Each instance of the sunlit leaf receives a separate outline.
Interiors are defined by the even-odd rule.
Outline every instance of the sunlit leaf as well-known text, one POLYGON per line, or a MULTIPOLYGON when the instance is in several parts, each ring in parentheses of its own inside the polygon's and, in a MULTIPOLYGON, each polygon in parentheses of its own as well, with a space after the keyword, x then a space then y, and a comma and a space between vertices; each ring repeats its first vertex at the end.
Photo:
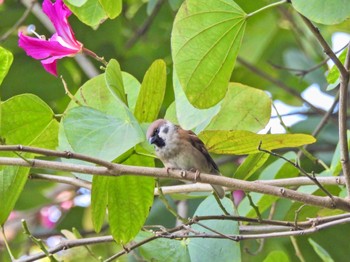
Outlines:
POLYGON ((188 0, 183 3, 176 16, 174 23, 171 40, 172 48, 172 55, 176 72, 187 97, 191 104, 198 108, 208 108, 213 106, 219 102, 225 95, 229 81, 241 43, 246 23, 244 11, 233 1, 227 0, 216 0, 200 2, 193 0, 188 0))
POLYGON ((237 83, 230 83, 225 97, 222 102, 220 112, 214 117, 206 128, 206 130, 246 130, 256 132, 264 128, 270 119, 271 113, 271 100, 265 92, 261 90, 237 83))
POLYGON ((147 71, 142 82, 141 88, 136 104, 134 113, 136 118, 141 122, 151 122, 157 119, 158 114, 160 109, 163 102, 166 86, 166 66, 164 60, 156 60, 147 71))
POLYGON ((306 144, 310 144, 316 142, 315 138, 310 135, 302 134, 258 134, 247 131, 226 131, 218 130, 216 131, 204 131, 198 135, 206 145, 209 151, 214 153, 223 154, 252 154, 261 152, 258 148, 261 142, 261 149, 271 150, 281 148, 296 147, 301 146, 306 144))
POLYGON ((68 2, 65 2, 66 4, 73 13, 77 16, 79 20, 87 25, 92 27, 96 27, 102 23, 107 17, 107 15, 99 1, 100 0, 86 0, 84 3, 83 1, 79 4, 83 3, 82 5, 78 6, 73 5, 68 2))
POLYGON ((13 56, 11 52, 4 48, 0 46, 0 86, 7 74, 13 61, 13 56))
POLYGON ((306 1, 302 0, 293 0, 291 3, 296 10, 314 22, 329 25, 341 23, 350 17, 350 6, 348 2, 343 0, 310 0, 306 1))
MULTIPOLYGON (((226 239, 221 239, 191 238, 189 241, 188 248, 191 260, 192 261, 233 261, 233 260, 239 262, 241 257, 240 244, 234 241, 226 239)), ((234 221, 216 220, 208 220, 204 221, 201 221, 201 223, 213 230, 226 234, 239 234, 239 227, 238 222, 234 221)), ((194 217, 199 216, 218 215, 223 214, 216 201, 214 196, 209 196, 200 204, 195 212, 194 217)), ((227 212, 233 215, 233 204, 231 200, 225 198, 221 201, 227 212)), ((214 232, 195 224, 191 227, 195 231, 211 234, 214 232)))
POLYGON ((110 19, 114 19, 115 18, 121 13, 122 9, 122 0, 99 0, 100 3, 102 7, 107 14, 110 19))

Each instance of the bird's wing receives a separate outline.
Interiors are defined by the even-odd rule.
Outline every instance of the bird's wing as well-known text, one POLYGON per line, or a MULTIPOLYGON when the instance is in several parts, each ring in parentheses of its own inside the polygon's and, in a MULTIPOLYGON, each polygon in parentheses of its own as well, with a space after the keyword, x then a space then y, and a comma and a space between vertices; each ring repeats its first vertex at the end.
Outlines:
POLYGON ((193 131, 189 130, 182 130, 187 133, 187 137, 188 136, 192 146, 202 153, 210 164, 211 164, 213 170, 211 171, 215 172, 220 173, 219 169, 217 165, 210 155, 204 144, 202 140, 200 140, 196 134, 193 131))

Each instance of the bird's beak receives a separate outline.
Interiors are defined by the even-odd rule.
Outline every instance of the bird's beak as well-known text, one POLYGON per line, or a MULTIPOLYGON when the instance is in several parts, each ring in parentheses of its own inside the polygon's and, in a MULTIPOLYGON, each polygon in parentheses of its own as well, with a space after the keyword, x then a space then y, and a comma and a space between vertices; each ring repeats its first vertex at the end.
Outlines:
POLYGON ((157 139, 157 136, 153 136, 149 138, 148 141, 150 144, 154 144, 157 139))

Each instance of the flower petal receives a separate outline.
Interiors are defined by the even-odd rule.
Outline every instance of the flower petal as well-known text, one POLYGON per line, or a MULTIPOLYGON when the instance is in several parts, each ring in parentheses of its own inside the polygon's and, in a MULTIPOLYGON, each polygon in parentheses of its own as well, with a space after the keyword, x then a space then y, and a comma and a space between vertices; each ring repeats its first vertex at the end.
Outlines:
POLYGON ((50 56, 69 56, 73 55, 77 53, 77 50, 73 50, 63 46, 57 41, 54 41, 55 37, 51 37, 53 38, 49 40, 40 39, 26 36, 21 33, 19 33, 19 46, 24 49, 27 54, 28 55, 36 59, 42 59, 46 58, 50 56))
POLYGON ((51 57, 47 59, 41 61, 42 65, 46 71, 54 75, 55 76, 57 76, 57 60, 62 58, 66 56, 57 56, 55 57, 51 57))
MULTIPOLYGON (((62 37, 62 38, 68 46, 67 47, 74 49, 81 49, 82 45, 76 39, 67 19, 71 14, 71 12, 65 5, 62 0, 58 0, 54 3, 51 2, 51 0, 44 0, 43 5, 43 11, 49 18, 53 24, 57 32, 58 36, 62 37)), ((60 43, 63 44, 65 43, 60 43)))

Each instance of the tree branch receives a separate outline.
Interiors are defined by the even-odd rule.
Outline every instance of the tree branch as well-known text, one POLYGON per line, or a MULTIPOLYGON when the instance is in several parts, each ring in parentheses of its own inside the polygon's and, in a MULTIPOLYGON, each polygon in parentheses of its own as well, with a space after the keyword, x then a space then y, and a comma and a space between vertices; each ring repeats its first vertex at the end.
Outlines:
MULTIPOLYGON (((242 232, 250 232, 250 234, 231 235, 223 234, 219 232, 214 234, 200 233, 194 233, 190 228, 191 225, 196 224, 200 221, 204 220, 223 219, 229 218, 230 220, 237 221, 243 217, 225 216, 214 216, 196 217, 187 223, 174 228, 168 229, 164 228, 155 232, 154 235, 137 243, 132 242, 123 248, 124 249, 106 260, 104 261, 111 261, 147 243, 159 238, 177 239, 178 240, 190 238, 204 238, 231 239, 235 241, 239 241, 249 239, 260 239, 280 237, 291 236, 296 236, 310 234, 329 227, 350 222, 350 214, 344 214, 321 219, 323 218, 318 219, 318 224, 313 220, 306 221, 299 223, 305 225, 305 228, 302 228, 291 230, 293 226, 294 222, 288 222, 287 227, 288 231, 280 231, 283 229, 279 227, 278 232, 270 232, 262 231, 264 229, 260 227, 251 227, 249 228, 246 226, 242 228, 242 232), (185 229, 186 233, 177 233, 185 229), (252 234, 251 232, 264 232, 266 233, 258 233, 252 234), (189 230, 193 234, 188 234, 189 230)), ((93 244, 112 242, 114 241, 112 236, 105 236, 101 237, 96 237, 73 240, 64 240, 55 247, 52 248, 46 251, 51 255, 60 251, 70 249, 74 247, 83 246, 93 244)), ((21 258, 14 262, 28 262, 37 260, 46 256, 47 255, 43 252, 37 254, 21 258)), ((256 219, 250 219, 260 223, 264 222, 256 219)), ((265 230, 270 229, 265 227, 265 230)))
POLYGON ((343 172, 345 179, 347 188, 348 198, 350 198, 350 169, 349 154, 347 132, 347 97, 349 81, 350 55, 350 42, 348 45, 348 49, 344 66, 336 55, 332 50, 326 41, 320 33, 317 27, 315 27, 309 19, 300 14, 300 15, 307 26, 316 38, 322 47, 324 52, 328 55, 338 69, 340 73, 340 79, 339 102, 339 140, 341 156, 341 160, 343 172))
MULTIPOLYGON (((34 168, 41 168, 73 172, 96 175, 112 176, 131 175, 135 175, 174 179, 179 180, 187 180, 187 181, 207 183, 229 187, 234 189, 254 192, 276 196, 293 200, 311 205, 334 209, 335 208, 343 210, 350 211, 350 202, 338 197, 333 197, 333 198, 310 195, 281 187, 277 187, 255 182, 246 181, 220 176, 215 176, 208 174, 203 174, 198 178, 194 172, 186 172, 185 178, 180 170, 168 170, 164 168, 156 168, 131 166, 109 163, 110 167, 100 167, 58 162, 53 161, 30 159, 24 160, 20 158, 1 157, 0 160, 0 165, 22 166, 34 168)), ((103 160, 98 161, 92 158, 93 162, 99 162, 104 163, 103 160)), ((58 152, 61 154, 65 155, 65 152, 58 152)), ((87 159, 90 157, 85 157, 83 158, 87 159)))

